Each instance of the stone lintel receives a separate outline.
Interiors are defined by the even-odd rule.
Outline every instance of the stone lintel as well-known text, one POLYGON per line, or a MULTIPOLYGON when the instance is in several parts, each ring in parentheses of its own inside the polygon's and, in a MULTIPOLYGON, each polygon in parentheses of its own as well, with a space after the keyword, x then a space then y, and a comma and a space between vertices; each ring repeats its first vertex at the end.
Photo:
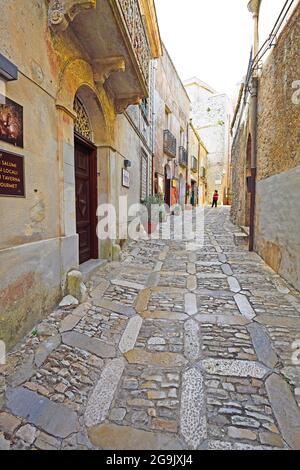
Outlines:
POLYGON ((62 32, 66 30, 71 22, 74 20, 77 15, 83 11, 96 8, 96 0, 50 0, 49 4, 48 15, 49 26, 56 32, 62 32))
POLYGON ((96 83, 103 85, 113 72, 125 72, 126 67, 125 60, 123 56, 117 56, 115 57, 111 57, 100 59, 95 60, 93 63, 94 79, 96 83))

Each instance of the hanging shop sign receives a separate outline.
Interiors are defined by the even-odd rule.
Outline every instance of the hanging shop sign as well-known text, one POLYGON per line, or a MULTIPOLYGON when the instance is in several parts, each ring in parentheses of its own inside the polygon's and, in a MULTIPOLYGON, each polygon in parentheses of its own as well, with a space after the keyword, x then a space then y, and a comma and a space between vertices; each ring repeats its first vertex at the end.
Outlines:
POLYGON ((25 190, 24 167, 24 158, 23 156, 0 150, 0 196, 13 197, 25 197, 25 190))
POLYGON ((130 174, 127 170, 123 169, 122 170, 122 186, 128 188, 130 187, 130 174))
POLYGON ((1 140, 19 147, 23 148, 23 107, 6 97, 0 94, 0 140, 1 140))

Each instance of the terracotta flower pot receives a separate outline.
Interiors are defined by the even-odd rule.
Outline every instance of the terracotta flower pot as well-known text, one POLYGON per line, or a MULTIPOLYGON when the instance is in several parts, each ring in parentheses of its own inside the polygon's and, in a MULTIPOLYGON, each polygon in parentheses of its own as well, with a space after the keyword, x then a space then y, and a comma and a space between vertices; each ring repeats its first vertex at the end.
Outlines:
POLYGON ((143 225, 144 228, 147 233, 150 234, 154 233, 157 227, 157 222, 147 221, 148 222, 144 222, 143 225))

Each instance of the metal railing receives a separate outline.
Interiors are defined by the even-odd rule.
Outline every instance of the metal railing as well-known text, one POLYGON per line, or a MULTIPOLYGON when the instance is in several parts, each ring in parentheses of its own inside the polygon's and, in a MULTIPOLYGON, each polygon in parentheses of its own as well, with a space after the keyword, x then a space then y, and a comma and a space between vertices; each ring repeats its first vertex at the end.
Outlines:
POLYGON ((193 172, 197 172, 198 170, 198 161, 196 157, 192 156, 192 164, 191 168, 193 172))
POLYGON ((163 147, 164 153, 173 158, 176 158, 176 139, 174 135, 168 130, 166 130, 164 131, 163 140, 163 147))
POLYGON ((187 167, 188 163, 188 153, 186 149, 182 146, 180 146, 179 149, 179 164, 183 166, 187 167))

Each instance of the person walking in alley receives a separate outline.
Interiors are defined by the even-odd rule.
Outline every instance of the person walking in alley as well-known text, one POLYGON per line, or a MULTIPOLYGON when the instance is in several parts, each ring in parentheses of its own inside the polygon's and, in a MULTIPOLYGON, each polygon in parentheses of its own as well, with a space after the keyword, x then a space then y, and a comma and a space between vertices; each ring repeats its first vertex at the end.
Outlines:
POLYGON ((219 195, 217 190, 215 190, 215 192, 213 196, 213 200, 212 207, 217 207, 219 198, 219 195))

